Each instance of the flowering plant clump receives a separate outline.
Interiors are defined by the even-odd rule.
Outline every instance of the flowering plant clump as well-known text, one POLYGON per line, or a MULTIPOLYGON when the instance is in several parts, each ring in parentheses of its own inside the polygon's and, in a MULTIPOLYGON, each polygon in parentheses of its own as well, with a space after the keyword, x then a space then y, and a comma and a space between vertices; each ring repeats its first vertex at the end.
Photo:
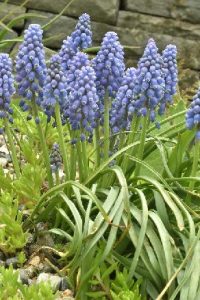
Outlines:
MULTIPOLYGON (((187 110, 187 101, 182 101, 180 94, 176 95, 178 82, 177 57, 177 49, 175 45, 170 44, 160 53, 155 41, 149 39, 137 66, 126 68, 125 53, 130 46, 121 46, 117 33, 108 31, 103 38, 101 45, 92 47, 92 34, 89 14, 82 14, 79 19, 74 31, 64 40, 60 50, 46 62, 45 51, 42 39, 43 31, 40 25, 34 24, 28 26, 14 63, 15 74, 12 69, 12 61, 8 54, 0 53, 0 131, 9 150, 9 158, 12 162, 13 171, 0 167, 0 216, 2 211, 3 220, 0 226, 0 255, 3 251, 7 262, 7 255, 23 249, 27 242, 26 248, 20 259, 20 265, 26 260, 25 255, 31 253, 33 248, 27 241, 27 229, 36 236, 36 245, 49 251, 43 251, 44 259, 47 252, 50 265, 54 271, 66 277, 58 284, 60 289, 65 289, 64 279, 68 279, 76 299, 109 299, 124 296, 131 299, 136 295, 137 299, 181 299, 186 295, 192 295, 193 299, 199 299, 200 291, 200 280, 193 280, 200 274, 198 265, 200 248, 199 211, 195 211, 200 197, 199 177, 200 129, 200 87, 187 110), (49 234, 60 236, 54 242, 55 250, 49 234), (19 244, 15 232, 20 232, 23 241, 19 244), (9 241, 10 235, 14 237, 11 251, 9 241), (49 243, 47 247, 41 247, 42 241, 49 243), (9 211, 9 215, 4 213, 5 207, 9 211), (39 221, 43 229, 38 231, 39 221), (180 258, 185 262, 180 264, 180 258)), ((52 299, 64 296, 65 292, 50 295, 52 299)))

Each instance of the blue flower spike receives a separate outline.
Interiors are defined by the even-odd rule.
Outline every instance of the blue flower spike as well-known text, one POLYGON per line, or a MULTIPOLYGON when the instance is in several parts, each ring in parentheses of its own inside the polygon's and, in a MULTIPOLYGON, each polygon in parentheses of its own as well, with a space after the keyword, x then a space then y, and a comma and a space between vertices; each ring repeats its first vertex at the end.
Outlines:
POLYGON ((101 101, 104 97, 107 90, 110 97, 114 98, 122 82, 123 77, 125 69, 124 58, 124 53, 123 48, 119 41, 117 34, 114 32, 108 32, 104 37, 99 51, 96 56, 93 60, 93 65, 96 75, 96 81, 97 91, 101 101))
POLYGON ((4 119, 7 118, 12 124, 13 120, 12 117, 13 111, 10 104, 11 104, 11 98, 15 91, 14 84, 14 79, 12 73, 12 61, 9 56, 10 55, 6 54, 2 53, 1 55, 0 53, 0 119, 4 119))
POLYGON ((175 45, 170 45, 165 46, 166 47, 162 53, 162 57, 164 62, 164 69, 165 89, 163 98, 161 102, 159 110, 159 114, 164 114, 165 110, 167 104, 172 104, 173 102, 173 96, 176 94, 177 90, 178 79, 177 58, 177 49, 175 45))
POLYGON ((132 121, 133 115, 135 111, 134 102, 133 100, 135 95, 134 92, 134 88, 136 77, 136 69, 134 68, 128 68, 123 78, 122 83, 117 93, 116 97, 112 103, 112 105, 110 113, 110 125, 112 129, 112 130, 115 134, 121 130, 128 130, 130 126, 130 122, 132 121))
POLYGON ((80 50, 85 49, 91 46, 92 42, 92 34, 91 27, 90 16, 86 13, 85 13, 80 16, 74 32, 73 31, 71 35, 74 45, 74 47, 80 50))
POLYGON ((150 114, 150 119, 152 122, 155 121, 156 109, 160 102, 163 98, 164 94, 165 84, 163 68, 164 64, 163 60, 161 56, 158 52, 158 49, 154 40, 150 39, 147 44, 142 57, 139 61, 138 66, 136 73, 137 78, 136 82, 135 91, 135 106, 137 110, 139 115, 145 116, 149 110, 150 114))
POLYGON ((70 93, 69 98, 69 119, 71 126, 73 130, 78 130, 80 129, 91 134, 96 125, 96 112, 98 109, 98 97, 96 88, 95 83, 95 73, 92 67, 88 66, 83 66, 79 72, 78 72, 76 80, 75 80, 73 88, 70 93))
POLYGON ((16 58, 16 80, 18 84, 18 94, 23 98, 21 103, 25 104, 20 106, 26 110, 30 107, 26 105, 25 99, 31 100, 34 99, 38 105, 41 105, 43 94, 43 88, 46 76, 46 67, 44 47, 42 42, 43 32, 39 24, 31 24, 25 32, 24 39, 23 43, 19 46, 19 50, 18 54, 16 58))
POLYGON ((199 140, 200 140, 200 88, 199 88, 195 96, 194 96, 189 108, 186 114, 186 126, 189 130, 190 129, 196 128, 196 139, 199 140))

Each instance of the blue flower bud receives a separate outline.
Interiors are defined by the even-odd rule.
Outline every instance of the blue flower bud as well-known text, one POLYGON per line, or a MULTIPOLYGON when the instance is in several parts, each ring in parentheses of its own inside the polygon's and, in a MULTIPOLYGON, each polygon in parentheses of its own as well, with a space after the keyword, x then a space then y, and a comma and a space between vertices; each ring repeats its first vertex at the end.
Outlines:
POLYGON ((50 157, 50 161, 52 172, 56 172, 57 171, 61 168, 62 164, 62 158, 60 153, 59 146, 57 143, 54 143, 52 149, 50 157))

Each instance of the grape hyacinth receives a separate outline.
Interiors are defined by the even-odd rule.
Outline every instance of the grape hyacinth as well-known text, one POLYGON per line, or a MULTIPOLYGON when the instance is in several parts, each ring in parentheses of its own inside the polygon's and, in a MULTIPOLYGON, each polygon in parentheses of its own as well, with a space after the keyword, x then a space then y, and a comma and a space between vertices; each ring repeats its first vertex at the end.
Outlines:
POLYGON ((52 172, 56 172, 61 168, 62 164, 62 158, 60 153, 59 146, 57 143, 54 143, 52 149, 50 157, 50 161, 52 172))
POLYGON ((133 100, 134 98, 134 88, 136 77, 136 69, 134 68, 128 68, 123 78, 122 83, 118 91, 115 99, 112 103, 112 105, 110 115, 110 124, 113 132, 116 133, 120 131, 121 130, 128 130, 130 126, 130 122, 132 121, 133 113, 135 109, 133 100))
POLYGON ((83 129, 91 134, 96 125, 96 119, 95 121, 96 112, 98 109, 98 98, 95 83, 95 79, 96 79, 94 71, 92 67, 88 66, 84 66, 78 73, 72 90, 69 96, 69 119, 71 126, 73 130, 83 129))
POLYGON ((109 96, 114 98, 121 84, 124 73, 125 68, 124 59, 124 53, 123 48, 119 42, 117 34, 114 32, 108 32, 103 39, 100 49, 96 56, 93 60, 93 65, 96 75, 96 81, 97 91, 100 99, 104 98, 106 91, 108 91, 109 96))
POLYGON ((61 48, 59 52, 59 54, 61 58, 61 64, 64 71, 68 71, 71 63, 71 61, 78 51, 87 48, 91 45, 92 41, 92 34, 90 26, 90 19, 89 15, 85 14, 83 14, 79 19, 74 32, 65 40, 64 40, 61 48))
POLYGON ((177 57, 177 49, 175 45, 168 45, 164 50, 162 54, 162 56, 164 63, 164 69, 163 67, 164 72, 165 86, 164 96, 160 104, 159 113, 159 114, 163 114, 165 112, 165 108, 167 103, 172 104, 173 100, 173 96, 176 92, 178 80, 178 73, 176 55, 177 57))
POLYGON ((14 81, 12 73, 12 62, 8 54, 6 54, 2 53, 1 55, 0 53, 0 119, 4 119, 7 118, 12 124, 13 120, 11 114, 12 116, 13 111, 10 105, 11 99, 11 97, 15 91, 14 85, 14 81))
POLYGON ((25 32, 24 39, 23 43, 19 46, 19 50, 18 54, 16 58, 16 80, 18 84, 18 94, 23 97, 22 101, 21 101, 20 105, 25 112, 30 107, 26 104, 25 99, 31 100, 35 98, 37 104, 40 105, 42 100, 42 91, 44 84, 46 76, 46 69, 45 56, 44 49, 42 41, 43 32, 39 24, 31 24, 25 32))
POLYGON ((190 129, 196 128, 197 130, 196 135, 196 139, 199 140, 200 140, 200 88, 199 88, 196 95, 194 96, 191 104, 186 114, 186 126, 189 130, 190 129))
POLYGON ((162 99, 164 95, 164 91, 165 85, 163 70, 163 60, 159 53, 158 54, 158 49, 153 39, 150 39, 144 51, 144 53, 138 64, 138 68, 136 72, 137 80, 136 78, 135 95, 135 107, 139 115, 145 116, 148 109, 150 112, 150 120, 153 122, 155 119, 156 112, 154 111, 162 99))
POLYGON ((65 72, 69 69, 69 65, 71 60, 76 54, 78 50, 74 45, 73 40, 71 36, 70 36, 65 40, 64 40, 61 48, 59 52, 59 56, 61 57, 61 65, 63 69, 65 72))
POLYGON ((75 28, 75 30, 76 31, 72 32, 71 36, 73 40, 74 46, 75 48, 80 50, 85 49, 91 46, 92 42, 92 37, 91 26, 90 17, 88 14, 84 13, 79 18, 79 20, 75 28))
POLYGON ((42 104, 45 109, 46 113, 49 117, 53 114, 54 108, 57 102, 61 105, 59 106, 64 106, 67 101, 67 81, 63 71, 61 68, 61 59, 59 55, 56 54, 51 57, 50 62, 49 68, 47 70, 47 74, 44 87, 44 95, 43 102, 42 104))
MULTIPOLYGON (((69 94, 74 85, 74 83, 77 77, 79 72, 83 66, 89 66, 90 64, 90 62, 88 58, 88 55, 81 52, 77 52, 77 53, 69 63, 69 69, 66 73, 67 83, 67 93, 69 94)), ((68 113, 69 111, 68 106, 69 108, 69 102, 67 101, 65 101, 62 106, 61 108, 63 117, 63 122, 69 117, 68 113)))

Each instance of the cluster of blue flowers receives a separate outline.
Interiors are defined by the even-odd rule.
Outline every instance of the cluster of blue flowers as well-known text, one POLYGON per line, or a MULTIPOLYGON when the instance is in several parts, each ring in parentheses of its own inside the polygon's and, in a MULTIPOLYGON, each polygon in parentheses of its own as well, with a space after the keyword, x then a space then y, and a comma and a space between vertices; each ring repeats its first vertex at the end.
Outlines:
POLYGON ((40 26, 36 24, 31 24, 26 31, 25 29, 24 39, 23 43, 20 45, 18 54, 16 58, 16 80, 18 84, 18 94, 23 97, 20 103, 21 108, 25 111, 29 110, 31 107, 26 103, 26 99, 31 100, 35 100, 38 105, 42 105, 41 104, 43 97, 43 89, 45 81, 46 75, 46 66, 44 49, 42 41, 43 32, 40 26))
POLYGON ((177 60, 176 61, 177 53, 177 49, 175 45, 167 45, 162 54, 162 56, 164 64, 164 68, 163 68, 165 84, 164 95, 159 108, 159 114, 163 114, 165 111, 166 105, 167 103, 171 104, 173 101, 173 97, 175 94, 177 90, 178 77, 177 60))
POLYGON ((54 143, 52 149, 50 157, 50 161, 52 172, 56 172, 61 168, 62 162, 62 158, 60 153, 59 146, 57 143, 54 143))
MULTIPOLYGON (((176 58, 177 52, 175 45, 168 45, 161 56, 153 39, 149 40, 142 57, 139 61, 137 68, 132 68, 125 70, 124 51, 115 32, 109 32, 105 34, 99 51, 92 61, 81 50, 90 47, 92 43, 92 35, 89 15, 83 14, 79 19, 75 29, 69 37, 64 41, 59 53, 52 56, 48 70, 46 66, 44 50, 42 40, 43 32, 40 26, 36 24, 30 25, 26 31, 16 59, 16 77, 18 94, 22 97, 20 105, 24 111, 31 110, 28 119, 32 118, 32 101, 46 112, 49 121, 54 114, 54 106, 59 102, 63 123, 69 121, 71 128, 91 135, 96 125, 98 120, 102 120, 102 116, 104 109, 104 97, 112 98, 110 113, 110 125, 113 132, 129 129, 133 118, 144 116, 148 113, 151 121, 155 121, 156 113, 163 114, 167 104, 172 102, 173 96, 176 92, 176 88, 178 79, 176 58)), ((0 65, 5 66, 1 61, 5 58, 10 73, 5 76, 3 66, 1 72, 0 91, 1 95, 0 102, 0 118, 5 117, 5 111, 12 113, 9 103, 10 97, 14 91, 13 80, 11 73, 11 62, 7 56, 1 55, 0 65)))
POLYGON ((90 66, 83 66, 78 73, 72 89, 69 95, 69 104, 68 111, 69 119, 71 126, 73 130, 77 130, 82 128, 91 134, 96 125, 96 113, 98 109, 98 97, 95 82, 96 77, 93 68, 90 66))
POLYGON ((132 120, 133 114, 135 110, 134 105, 134 91, 136 76, 136 69, 134 68, 128 68, 124 76, 120 87, 117 93, 116 97, 112 103, 111 113, 110 120, 110 124, 113 132, 116 133, 120 131, 121 130, 125 130, 129 128, 130 126, 130 121, 132 120))
POLYGON ((60 55, 56 54, 51 57, 50 61, 50 65, 48 69, 47 70, 47 74, 44 87, 44 92, 42 105, 48 117, 49 122, 51 117, 54 113, 54 108, 57 102, 61 105, 59 106, 62 107, 66 105, 67 99, 67 81, 64 72, 61 67, 61 60, 60 55))
POLYGON ((188 129, 192 129, 196 127, 197 131, 196 133, 196 137, 199 141, 200 139, 200 88, 199 88, 196 95, 193 98, 193 100, 186 114, 186 125, 188 129))
POLYGON ((110 97, 114 98, 121 84, 124 73, 125 68, 124 59, 124 53, 123 48, 119 42, 117 34, 114 32, 108 32, 103 39, 100 49, 96 56, 93 60, 92 64, 96 74, 96 81, 97 91, 100 99, 102 100, 107 92, 110 97))
POLYGON ((90 21, 90 17, 88 14, 84 14, 80 16, 74 32, 65 40, 64 39, 63 44, 59 52, 60 58, 61 56, 61 61, 62 67, 64 71, 68 71, 71 61, 78 51, 82 50, 91 46, 92 42, 92 35, 90 21))
POLYGON ((8 55, 3 53, 1 54, 0 55, 0 119, 8 118, 11 123, 13 122, 12 116, 13 112, 12 108, 10 106, 11 101, 11 97, 15 91, 14 85, 14 81, 12 73, 12 62, 8 55))

